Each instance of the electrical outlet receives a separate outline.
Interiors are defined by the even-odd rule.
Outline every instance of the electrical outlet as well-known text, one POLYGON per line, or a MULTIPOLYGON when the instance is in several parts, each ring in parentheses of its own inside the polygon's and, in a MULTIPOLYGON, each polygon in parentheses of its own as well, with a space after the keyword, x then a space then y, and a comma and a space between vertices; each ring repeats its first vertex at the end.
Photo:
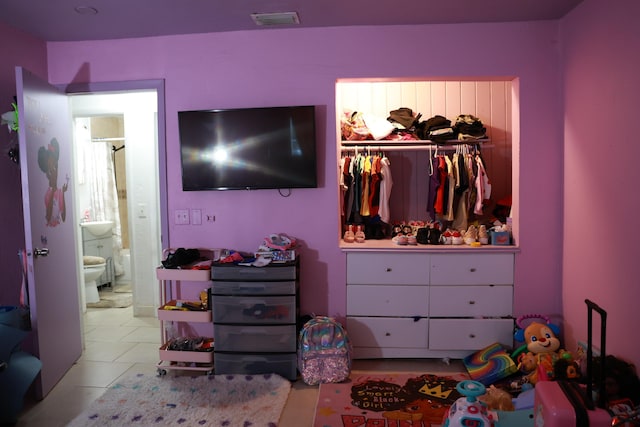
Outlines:
POLYGON ((147 204, 145 203, 139 203, 138 206, 137 210, 137 214, 138 218, 146 218, 147 216, 147 204))
POLYGON ((175 210, 175 216, 174 220, 175 224, 180 225, 187 225, 190 223, 189 216, 189 211, 185 209, 181 210, 175 210))
POLYGON ((215 215, 211 214, 206 214, 206 221, 209 222, 215 222, 216 218, 215 215))

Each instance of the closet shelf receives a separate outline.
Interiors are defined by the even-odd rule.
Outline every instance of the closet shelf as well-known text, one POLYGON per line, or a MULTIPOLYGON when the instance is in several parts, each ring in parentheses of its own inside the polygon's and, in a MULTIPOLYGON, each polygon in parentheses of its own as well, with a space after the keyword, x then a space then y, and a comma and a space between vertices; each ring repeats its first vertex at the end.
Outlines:
POLYGON ((360 148, 374 149, 380 151, 408 151, 431 150, 437 149, 440 150, 454 150, 460 145, 473 145, 480 144, 484 147, 489 148, 492 146, 485 143, 490 140, 487 138, 472 140, 448 140, 443 143, 439 143, 429 140, 390 141, 388 140, 369 140, 349 141, 345 140, 341 141, 341 151, 349 151, 360 148))

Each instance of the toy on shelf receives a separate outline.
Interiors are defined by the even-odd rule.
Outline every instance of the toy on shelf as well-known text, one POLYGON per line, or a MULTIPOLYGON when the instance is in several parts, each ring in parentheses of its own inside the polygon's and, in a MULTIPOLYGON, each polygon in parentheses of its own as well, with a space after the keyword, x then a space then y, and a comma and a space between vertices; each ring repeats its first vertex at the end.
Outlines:
POLYGON ((477 398, 483 395, 487 392, 485 387, 481 382, 470 380, 464 380, 457 384, 456 389, 463 397, 459 398, 449 408, 443 420, 443 427, 464 427, 468 426, 481 427, 494 427, 493 417, 489 415, 486 404, 477 398))

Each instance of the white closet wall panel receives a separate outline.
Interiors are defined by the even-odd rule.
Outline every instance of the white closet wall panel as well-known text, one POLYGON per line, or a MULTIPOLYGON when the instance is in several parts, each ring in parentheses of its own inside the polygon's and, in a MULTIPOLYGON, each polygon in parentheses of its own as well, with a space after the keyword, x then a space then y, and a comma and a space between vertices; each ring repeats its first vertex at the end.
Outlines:
POLYGON ((386 118, 390 111, 403 107, 411 108, 415 113, 422 113, 422 119, 425 120, 435 115, 442 115, 453 121, 460 114, 472 114, 480 118, 487 128, 487 131, 493 142, 496 138, 503 138, 508 129, 508 114, 511 114, 507 98, 511 95, 511 81, 417 81, 415 82, 339 82, 340 89, 338 103, 341 112, 345 110, 352 112, 356 111, 373 114, 386 118), (492 134, 494 130, 498 131, 496 137, 492 134))

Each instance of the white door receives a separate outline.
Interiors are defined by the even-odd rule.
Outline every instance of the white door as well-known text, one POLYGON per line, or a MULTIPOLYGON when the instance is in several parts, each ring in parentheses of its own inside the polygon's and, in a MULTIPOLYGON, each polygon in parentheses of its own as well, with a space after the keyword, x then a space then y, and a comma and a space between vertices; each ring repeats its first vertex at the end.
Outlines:
POLYGON ((27 254, 27 274, 31 311, 32 332, 31 349, 42 362, 42 370, 36 384, 36 393, 39 398, 46 396, 82 353, 79 299, 78 294, 79 284, 75 238, 77 223, 75 219, 72 193, 73 186, 72 147, 71 122, 67 95, 20 67, 16 67, 16 83, 18 98, 19 122, 19 141, 25 238, 25 247, 27 254))

